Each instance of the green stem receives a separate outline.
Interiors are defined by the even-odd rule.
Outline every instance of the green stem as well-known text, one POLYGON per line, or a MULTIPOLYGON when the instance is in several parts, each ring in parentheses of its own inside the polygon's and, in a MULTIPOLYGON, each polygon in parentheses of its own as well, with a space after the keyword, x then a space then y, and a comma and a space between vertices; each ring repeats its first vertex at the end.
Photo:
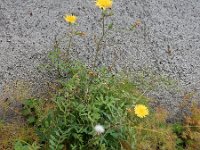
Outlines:
POLYGON ((100 46, 103 39, 104 35, 102 35, 97 44, 96 49, 95 57, 93 67, 96 67, 96 63, 98 56, 99 52, 101 48, 100 46))
POLYGON ((73 36, 73 29, 71 25, 70 24, 70 29, 69 42, 67 47, 67 51, 66 54, 67 52, 67 57, 69 57, 69 54, 72 42, 73 36))
POLYGON ((105 33, 105 17, 103 13, 102 25, 103 23, 103 33, 102 33, 104 37, 105 33))
POLYGON ((102 35, 99 40, 96 47, 96 51, 94 60, 93 67, 96 67, 97 64, 96 64, 99 52, 100 52, 101 48, 102 47, 100 47, 105 35, 105 16, 103 11, 102 14, 102 18, 103 16, 102 21, 102 35))

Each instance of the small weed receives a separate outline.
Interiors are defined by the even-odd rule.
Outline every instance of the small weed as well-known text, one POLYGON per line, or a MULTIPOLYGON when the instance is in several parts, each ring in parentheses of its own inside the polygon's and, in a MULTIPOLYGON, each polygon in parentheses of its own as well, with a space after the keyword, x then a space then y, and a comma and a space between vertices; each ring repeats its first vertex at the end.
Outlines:
POLYGON ((33 127, 29 127, 26 125, 22 123, 17 122, 15 123, 5 123, 1 122, 0 125, 0 149, 5 150, 3 149, 9 150, 13 150, 13 142, 14 144, 16 140, 24 140, 31 143, 35 141, 38 141, 38 138, 33 127))
MULTIPOLYGON (((172 88, 174 83, 169 78, 162 76, 157 76, 153 73, 147 72, 147 70, 136 73, 132 76, 117 73, 113 73, 114 62, 111 66, 104 67, 99 65, 104 60, 99 57, 105 47, 107 35, 113 28, 113 23, 107 23, 107 19, 113 15, 112 10, 112 0, 97 0, 95 5, 101 9, 101 19, 102 32, 95 38, 94 59, 90 67, 70 58, 70 53, 72 49, 74 36, 84 36, 83 32, 76 30, 74 25, 77 25, 77 16, 71 14, 64 17, 65 21, 69 24, 69 32, 61 39, 56 39, 53 50, 49 54, 49 63, 40 67, 53 75, 55 80, 48 82, 48 87, 46 96, 41 95, 38 99, 32 92, 30 86, 24 82, 18 81, 12 85, 8 84, 4 89, 3 101, 0 105, 6 112, 9 109, 20 115, 23 115, 25 119, 25 124, 16 122, 10 123, 0 122, 0 149, 31 150, 84 150, 88 149, 93 150, 119 150, 123 149, 128 150, 180 150, 184 149, 189 150, 198 150, 200 146, 199 144, 200 130, 200 108, 194 105, 191 110, 191 115, 185 117, 184 123, 177 123, 173 125, 166 122, 168 114, 163 108, 149 109, 149 98, 145 96, 145 92, 162 87, 167 88, 172 88), (59 41, 66 38, 69 39, 67 43, 64 51, 60 48, 59 41), (16 101, 23 106, 21 111, 12 107, 12 103, 16 101)), ((128 32, 135 29, 141 24, 141 21, 137 21, 129 28, 128 32)))

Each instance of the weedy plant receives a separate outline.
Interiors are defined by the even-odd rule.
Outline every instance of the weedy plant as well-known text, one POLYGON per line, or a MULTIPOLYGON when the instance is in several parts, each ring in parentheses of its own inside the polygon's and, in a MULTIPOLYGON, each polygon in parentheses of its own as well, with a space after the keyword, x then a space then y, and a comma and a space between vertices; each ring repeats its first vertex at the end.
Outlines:
POLYGON ((155 114, 148 117, 148 118, 140 122, 136 127, 136 135, 135 135, 137 140, 136 145, 136 150, 144 149, 145 150, 157 150, 155 149, 164 150, 175 150, 176 148, 176 135, 173 131, 172 129, 172 125, 167 123, 166 121, 168 116, 168 114, 166 110, 162 108, 156 108, 156 111, 153 113, 155 114))
POLYGON ((200 108, 197 103, 193 103, 191 108, 190 109, 191 114, 185 116, 184 120, 183 122, 175 123, 173 126, 173 130, 175 134, 176 132, 177 137, 178 137, 176 141, 176 148, 179 150, 185 150, 183 149, 190 150, 194 150, 192 149, 198 150, 200 147, 199 140, 200 142, 200 108))
MULTIPOLYGON (((126 76, 113 75, 106 68, 98 69, 95 71, 82 64, 72 62, 68 65, 67 78, 59 78, 60 87, 57 92, 51 100, 51 102, 54 106, 54 109, 49 110, 47 114, 37 113, 37 109, 32 109, 33 112, 29 113, 32 118, 38 114, 43 116, 38 118, 43 118, 35 120, 35 125, 37 128, 37 132, 44 145, 50 149, 61 149, 65 148, 72 149, 121 149, 123 145, 120 143, 123 142, 133 148, 135 147, 135 140, 134 135, 136 122, 140 122, 142 118, 146 117, 150 113, 146 105, 147 98, 143 97, 136 88, 129 80, 126 76), (134 112, 130 114, 129 109, 134 109, 134 112), (95 127, 100 124, 100 129, 95 127)), ((24 111, 31 112, 29 111, 35 104, 30 106, 30 99, 27 104, 25 103, 24 111)))
POLYGON ((34 143, 31 145, 28 143, 24 141, 17 141, 14 146, 14 149, 17 150, 36 150, 40 149, 40 145, 39 147, 36 142, 32 142, 34 143))
POLYGON ((34 141, 37 142, 38 140, 38 138, 33 127, 28 126, 25 124, 19 122, 11 123, 0 122, 0 149, 5 150, 12 150, 14 149, 13 144, 15 141, 20 140, 24 140, 31 143, 34 141))
POLYGON ((102 11, 102 34, 97 43, 93 66, 89 67, 78 62, 67 59, 69 49, 70 50, 73 37, 81 33, 72 27, 76 23, 77 17, 73 15, 67 15, 63 18, 68 22, 70 27, 68 48, 66 52, 62 52, 59 47, 59 43, 57 41, 54 47, 54 51, 50 52, 49 56, 51 63, 47 68, 52 68, 58 73, 57 88, 54 95, 50 101, 53 108, 48 110, 45 114, 43 113, 45 102, 40 102, 43 100, 29 99, 24 102, 23 113, 27 118, 28 123, 34 125, 36 128, 36 132, 40 139, 40 143, 44 149, 60 150, 63 149, 71 149, 75 150, 80 149, 121 149, 125 145, 133 149, 135 146, 135 137, 134 139, 136 120, 140 123, 140 118, 144 118, 149 115, 149 110, 147 106, 147 98, 140 95, 142 95, 126 76, 114 74, 106 68, 97 68, 98 55, 102 47, 103 42, 108 30, 112 29, 112 24, 106 26, 105 19, 111 15, 108 9, 112 7, 112 0, 107 0, 106 1, 98 0, 96 4, 102 11), (132 116, 128 110, 136 108, 132 116))
MULTIPOLYGON (((129 150, 141 149, 152 150, 160 149, 167 150, 174 150, 177 146, 175 133, 172 132, 171 126, 166 124, 166 114, 161 108, 153 115, 153 111, 148 107, 148 98, 143 95, 140 91, 137 83, 133 84, 129 77, 124 74, 117 73, 113 74, 111 68, 107 67, 99 67, 97 62, 100 61, 99 55, 103 47, 105 37, 113 27, 113 24, 106 24, 105 20, 113 15, 111 9, 113 0, 96 0, 96 6, 101 9, 102 33, 96 41, 96 50, 92 66, 87 66, 77 61, 73 61, 69 58, 73 40, 76 35, 81 36, 85 33, 75 30, 74 25, 76 25, 77 19, 76 15, 68 15, 64 16, 65 21, 69 23, 70 30, 67 35, 69 40, 65 51, 61 51, 58 39, 54 45, 54 50, 49 53, 49 57, 50 63, 44 67, 50 72, 54 74, 56 79, 54 83, 50 83, 51 89, 48 98, 33 98, 34 96, 29 97, 22 102, 23 108, 20 113, 25 117, 26 122, 29 126, 20 127, 19 134, 13 135, 9 135, 7 141, 14 143, 11 149, 20 150, 63 150, 67 149, 72 150, 118 150, 122 149, 129 150), (23 129, 28 129, 26 133, 22 132, 23 129), (9 139, 14 137, 14 141, 9 139)), ((0 129, 1 135, 5 132, 6 125, 4 123, 0 129)), ((140 23, 138 20, 130 29, 135 29, 140 23)), ((185 132, 181 130, 180 134, 182 139, 185 132)), ((195 134, 187 134, 192 135, 192 139, 196 138, 196 131, 195 134)), ((191 133, 192 128, 183 130, 191 133)), ((0 136, 0 142, 4 141, 4 137, 0 136)), ((140 77, 136 82, 141 82, 140 77)), ((3 142, 4 149, 7 148, 3 142)))

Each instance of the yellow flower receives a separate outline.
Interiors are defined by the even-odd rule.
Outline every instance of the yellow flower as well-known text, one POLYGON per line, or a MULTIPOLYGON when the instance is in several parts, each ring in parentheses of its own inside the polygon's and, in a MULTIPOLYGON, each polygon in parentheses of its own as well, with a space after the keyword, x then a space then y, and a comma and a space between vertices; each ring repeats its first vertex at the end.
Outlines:
POLYGON ((97 5, 100 9, 104 9, 104 10, 108 8, 111 8, 112 6, 112 0, 96 0, 96 7, 97 5))
POLYGON ((142 118, 147 117, 145 116, 149 114, 149 110, 148 109, 145 105, 139 104, 137 105, 136 105, 134 109, 135 113, 138 117, 142 118))
POLYGON ((76 22, 77 18, 76 16, 72 15, 65 15, 64 17, 65 21, 72 24, 76 22))

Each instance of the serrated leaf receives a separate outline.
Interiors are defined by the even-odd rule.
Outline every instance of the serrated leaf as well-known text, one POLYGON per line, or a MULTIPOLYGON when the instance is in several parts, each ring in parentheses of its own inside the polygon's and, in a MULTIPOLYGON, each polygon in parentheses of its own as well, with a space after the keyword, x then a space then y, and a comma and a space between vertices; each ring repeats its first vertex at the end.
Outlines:
POLYGON ((56 143, 52 140, 50 139, 49 141, 52 146, 56 146, 56 143))
POLYGON ((54 140, 55 142, 56 140, 56 138, 52 135, 50 135, 50 138, 54 140))
POLYGON ((60 136, 59 132, 57 131, 55 132, 58 137, 60 136))

